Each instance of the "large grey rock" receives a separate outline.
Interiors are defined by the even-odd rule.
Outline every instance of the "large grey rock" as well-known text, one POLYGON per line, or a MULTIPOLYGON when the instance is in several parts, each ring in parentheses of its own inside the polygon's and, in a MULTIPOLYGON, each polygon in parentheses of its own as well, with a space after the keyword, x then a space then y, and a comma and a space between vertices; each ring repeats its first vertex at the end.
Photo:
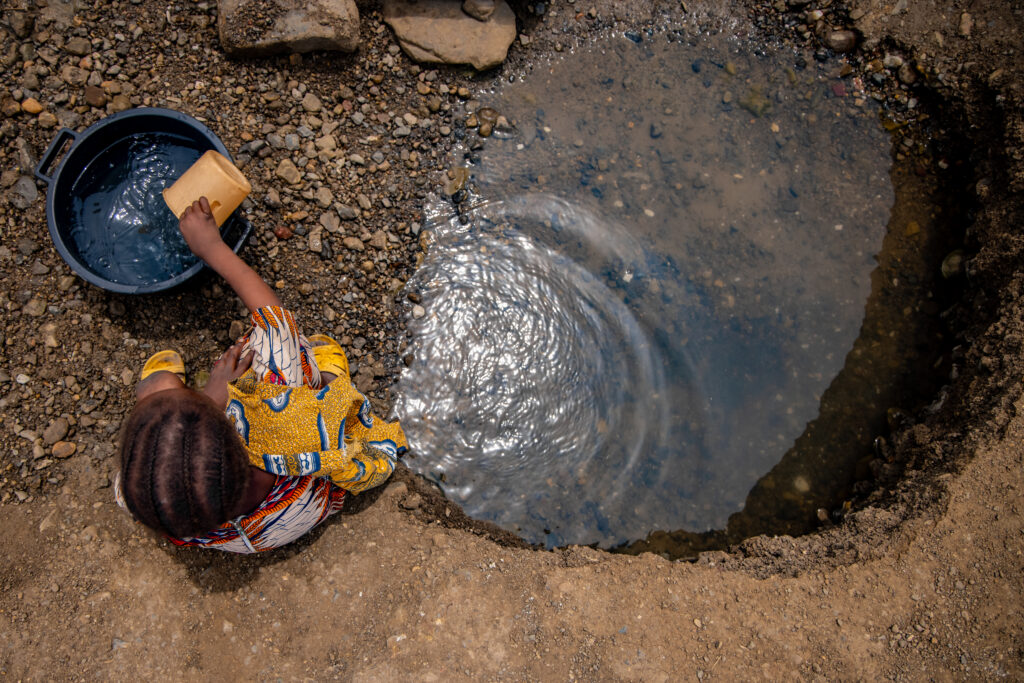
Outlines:
POLYGON ((461 3, 450 0, 385 0, 383 7, 383 18, 393 29, 403 50, 415 61, 454 64, 470 64, 480 71, 499 65, 506 57, 508 48, 516 37, 516 21, 514 13, 504 0, 499 1, 493 15, 485 22, 478 21, 462 11, 461 3))
POLYGON ((304 3, 297 0, 218 0, 218 26, 221 44, 226 53, 233 56, 259 56, 284 53, 299 53, 320 50, 354 51, 359 45, 359 14, 354 0, 310 0, 304 3))

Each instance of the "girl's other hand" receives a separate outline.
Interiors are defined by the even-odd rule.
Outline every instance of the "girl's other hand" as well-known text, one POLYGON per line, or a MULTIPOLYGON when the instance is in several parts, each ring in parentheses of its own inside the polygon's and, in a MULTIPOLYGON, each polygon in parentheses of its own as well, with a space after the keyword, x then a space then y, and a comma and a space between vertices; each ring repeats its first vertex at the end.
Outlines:
POLYGON ((227 403, 227 384, 238 378, 248 370, 252 363, 255 351, 251 350, 243 356, 242 352, 243 344, 235 343, 216 361, 210 373, 210 377, 204 392, 208 396, 219 406, 226 407, 227 403))
POLYGON ((204 196, 185 209, 180 219, 179 228, 188 246, 194 254, 205 261, 208 255, 219 246, 224 244, 213 216, 208 199, 204 196))

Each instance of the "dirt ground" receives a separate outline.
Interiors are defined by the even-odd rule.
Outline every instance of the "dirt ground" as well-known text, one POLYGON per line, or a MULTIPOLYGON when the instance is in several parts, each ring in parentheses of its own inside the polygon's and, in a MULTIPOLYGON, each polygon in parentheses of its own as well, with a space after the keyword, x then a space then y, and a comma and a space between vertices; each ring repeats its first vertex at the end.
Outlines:
MULTIPOLYGON (((0 520, 0 674, 10 680, 252 679, 257 680, 542 680, 957 679, 1024 678, 1024 512, 1022 382, 1024 375, 1024 241, 1020 236, 1024 182, 1024 74, 1020 71, 1024 8, 995 0, 839 0, 709 3, 587 1, 514 4, 522 32, 504 69, 478 77, 459 69, 423 71, 387 49, 392 42, 372 2, 361 3, 364 45, 354 57, 319 56, 235 65, 217 56, 212 4, 132 2, 96 10, 60 4, 4 7, 5 38, 2 100, 33 92, 66 117, 76 103, 56 97, 62 52, 32 84, 26 64, 49 63, 24 44, 52 45, 56 33, 92 37, 98 53, 124 47, 129 103, 168 106, 207 116, 232 151, 245 144, 247 129, 288 133, 307 115, 253 94, 308 87, 344 118, 362 95, 389 120, 407 110, 438 118, 435 127, 393 147, 353 127, 345 145, 368 156, 379 150, 389 162, 350 165, 334 177, 310 160, 305 185, 269 198, 280 149, 244 168, 254 183, 256 238, 244 253, 304 316, 357 344, 358 381, 382 408, 402 349, 401 322, 409 303, 397 292, 416 262, 418 200, 439 183, 449 138, 435 130, 458 126, 458 98, 437 82, 482 89, 543 53, 571 47, 597 29, 625 30, 671 17, 732 23, 737 29, 814 52, 842 46, 831 27, 853 27, 858 49, 841 57, 860 69, 890 53, 913 65, 913 75, 884 73, 875 90, 922 143, 921 162, 950 173, 972 208, 964 213, 962 295, 944 315, 958 339, 946 358, 949 377, 937 397, 894 425, 881 465, 841 521, 806 537, 756 537, 690 561, 612 554, 581 546, 540 552, 465 516, 406 470, 294 545, 256 558, 176 549, 146 532, 114 506, 110 486, 118 424, 130 405, 132 373, 153 347, 176 346, 198 367, 216 357, 240 311, 211 278, 193 289, 141 301, 106 294, 72 278, 45 236, 44 192, 25 208, 8 199, 0 213, 3 350, 0 520), (280 243, 269 228, 280 221, 300 227, 318 184, 363 213, 344 230, 372 246, 328 260, 301 246, 301 234, 280 243), (193 81, 237 72, 237 91, 219 102, 193 81), (358 294, 350 306, 318 294, 331 277, 358 294), (75 444, 74 454, 61 459, 46 431, 63 418, 60 439, 75 444), (16 39, 13 14, 25 10, 45 19, 16 39), (194 42, 211 48, 204 59, 173 59, 194 42), (942 145, 954 138, 968 154, 946 159, 942 145), (910 92, 922 102, 918 114, 897 106, 910 92), (206 311, 194 312, 197 293, 213 300, 206 311), (445 94, 437 110, 416 100, 445 94), (197 315, 200 326, 174 323, 197 315)), ((54 135, 41 119, 4 109, 3 196, 54 135)), ((82 107, 77 130, 103 116, 103 109, 82 107)))

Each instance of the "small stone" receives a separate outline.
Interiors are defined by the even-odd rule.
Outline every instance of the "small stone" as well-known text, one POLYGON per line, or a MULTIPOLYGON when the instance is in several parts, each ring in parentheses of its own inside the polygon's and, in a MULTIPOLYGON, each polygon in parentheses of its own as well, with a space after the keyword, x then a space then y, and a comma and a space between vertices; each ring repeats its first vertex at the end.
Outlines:
POLYGON ((404 125, 396 127, 393 133, 394 137, 399 138, 408 137, 412 133, 411 129, 407 126, 404 125))
POLYGON ((68 422, 64 418, 60 417, 54 420, 44 431, 42 437, 46 446, 52 446, 63 439, 68 434, 69 428, 68 422))
POLYGON ((22 210, 27 209, 38 197, 38 190, 34 180, 28 176, 21 176, 14 184, 10 194, 10 198, 15 207, 22 210))
POLYGON ((322 104, 318 97, 312 93, 307 92, 303 98, 301 103, 304 110, 310 113, 319 113, 322 109, 322 104))
POLYGON ((130 99, 125 94, 118 94, 113 97, 110 107, 113 112, 116 113, 128 110, 132 107, 130 99))
POLYGON ((425 315, 425 309, 420 305, 414 305, 412 309, 412 314, 414 319, 422 319, 425 315))
POLYGON ((245 333, 247 327, 247 323, 241 320, 235 319, 237 320, 232 320, 229 326, 228 335, 231 340, 239 340, 245 333))
POLYGON ((277 167, 275 173, 278 177, 292 185, 298 184, 302 178, 300 171, 296 167, 294 163, 289 159, 283 159, 277 167))
POLYGON ((403 509, 410 510, 415 510, 420 508, 422 504, 422 498, 419 493, 414 492, 403 498, 400 504, 403 509))
POLYGON ((330 233, 335 234, 341 231, 340 220, 337 214, 333 212, 326 212, 320 216, 319 223, 330 233))
POLYGON ((371 201, 367 195, 363 194, 359 194, 357 197, 357 201, 360 206, 362 210, 367 211, 371 209, 372 205, 371 201))
POLYGON ((322 226, 317 225, 317 226, 311 229, 307 238, 308 249, 315 253, 321 253, 323 248, 322 236, 323 230, 322 226))
POLYGON ((340 219, 348 221, 358 218, 360 214, 359 210, 350 206, 342 204, 338 204, 334 207, 340 219))
POLYGON ((963 251, 958 249, 946 256, 941 265, 941 273, 944 278, 949 279, 954 277, 962 273, 964 269, 964 255, 963 251))
POLYGON ((43 105, 37 100, 31 97, 24 99, 21 103, 21 108, 26 112, 33 115, 38 114, 43 111, 43 105))
POLYGON ((54 457, 60 459, 65 459, 73 455, 77 451, 77 446, 75 443, 66 441, 59 441, 54 444, 51 452, 54 457))
POLYGON ((368 260, 364 260, 360 265, 361 270, 368 275, 374 271, 374 266, 373 262, 368 260))
POLYGON ((87 103, 92 107, 100 108, 105 107, 108 100, 105 92, 102 87, 95 85, 86 85, 84 96, 87 103))
POLYGON ((37 118, 40 127, 49 129, 55 127, 58 122, 57 118, 52 112, 44 111, 39 114, 38 119, 37 118))
POLYGON ((883 59, 883 67, 891 69, 900 67, 904 64, 904 60, 898 55, 890 54, 886 54, 883 59))
POLYGON ((12 98, 6 97, 0 101, 0 110, 5 118, 10 118, 19 114, 22 112, 22 105, 17 101, 12 98))
POLYGON ((324 186, 316 190, 315 199, 318 205, 322 208, 329 208, 333 202, 333 193, 328 187, 324 186))
POLYGON ((282 225, 278 225, 273 228, 273 232, 276 238, 280 240, 286 240, 292 236, 293 232, 288 226, 282 225))
POLYGON ((80 86, 85 85, 89 77, 89 72, 72 65, 66 65, 61 68, 60 75, 61 79, 66 83, 73 86, 80 86))
POLYGON ((493 14, 497 6, 496 0, 464 0, 462 6, 462 10, 467 14, 477 20, 483 22, 487 21, 493 14))
POLYGON ((13 10, 10 13, 8 21, 11 28, 14 32, 16 37, 23 39, 28 38, 31 34, 34 28, 35 16, 29 12, 13 10))
POLYGON ((134 380, 134 372, 130 369, 126 368, 122 370, 120 377, 122 384, 126 386, 131 386, 134 380))
POLYGON ((374 233, 368 243, 374 248, 383 250, 387 248, 387 235, 383 230, 379 230, 374 233))
POLYGON ((73 36, 67 40, 63 48, 72 55, 81 56, 86 56, 92 52, 92 43, 86 38, 78 36, 73 36))
POLYGON ((911 85, 916 81, 917 75, 913 67, 908 63, 904 63, 898 68, 897 76, 901 83, 907 85, 911 85))
POLYGON ((322 151, 334 151, 337 147, 337 140, 334 135, 328 134, 316 139, 315 144, 316 148, 322 151))
POLYGON ((856 47, 857 41, 857 36, 853 31, 846 29, 829 32, 825 40, 826 45, 834 51, 838 53, 844 53, 852 51, 856 47))
POLYGON ((965 11, 960 16, 958 29, 961 36, 966 37, 970 37, 973 26, 973 20, 971 14, 965 11))
POLYGON ((343 238, 343 243, 346 248, 352 250, 361 252, 365 250, 365 246, 362 241, 355 237, 350 237, 343 238))
POLYGON ((33 297, 29 302, 25 304, 22 310, 23 313, 32 317, 38 317, 44 314, 46 310, 46 305, 45 301, 37 297, 33 297))

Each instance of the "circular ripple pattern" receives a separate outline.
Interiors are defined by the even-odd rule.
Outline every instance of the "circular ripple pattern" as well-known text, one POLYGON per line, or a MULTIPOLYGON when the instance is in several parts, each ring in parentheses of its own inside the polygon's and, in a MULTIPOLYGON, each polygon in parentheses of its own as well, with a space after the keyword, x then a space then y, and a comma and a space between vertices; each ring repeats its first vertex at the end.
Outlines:
POLYGON ((609 527, 627 535, 632 531, 628 481, 640 475, 645 456, 663 437, 664 407, 636 399, 662 393, 658 352, 618 295, 593 273, 544 244, 558 235, 550 227, 551 219, 579 245, 586 235, 589 256, 606 260, 616 243, 607 232, 595 233, 596 219, 558 200, 532 197, 529 205, 508 201, 477 207, 469 229, 452 220, 433 229, 437 241, 410 286, 421 290, 427 316, 410 322, 415 360, 402 376, 395 408, 410 438, 413 452, 423 456, 409 463, 435 479, 472 516, 492 520, 537 542, 606 542, 609 527), (509 501, 508 491, 521 491, 509 501))

